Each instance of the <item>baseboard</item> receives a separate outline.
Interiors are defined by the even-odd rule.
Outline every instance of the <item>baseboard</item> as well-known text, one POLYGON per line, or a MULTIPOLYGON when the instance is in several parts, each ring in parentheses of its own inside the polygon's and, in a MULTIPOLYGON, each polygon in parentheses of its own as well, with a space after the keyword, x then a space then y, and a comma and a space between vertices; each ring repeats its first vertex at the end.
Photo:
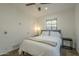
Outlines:
POLYGON ((0 50, 0 55, 2 55, 14 50, 18 49, 20 47, 15 48, 11 47, 8 47, 8 48, 4 50, 0 50))
POLYGON ((79 53, 79 49, 76 49, 78 53, 79 53))

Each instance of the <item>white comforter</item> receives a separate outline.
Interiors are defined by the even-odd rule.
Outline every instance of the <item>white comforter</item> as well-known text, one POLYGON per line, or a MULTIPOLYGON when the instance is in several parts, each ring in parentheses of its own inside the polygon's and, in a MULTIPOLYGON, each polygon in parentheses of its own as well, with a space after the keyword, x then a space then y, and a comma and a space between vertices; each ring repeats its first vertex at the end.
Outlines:
POLYGON ((32 55, 39 56, 59 56, 60 55, 60 51, 61 39, 59 37, 45 36, 40 36, 36 37, 32 37, 28 39, 25 39, 21 45, 19 51, 20 54, 22 50, 23 51, 24 51, 32 55))

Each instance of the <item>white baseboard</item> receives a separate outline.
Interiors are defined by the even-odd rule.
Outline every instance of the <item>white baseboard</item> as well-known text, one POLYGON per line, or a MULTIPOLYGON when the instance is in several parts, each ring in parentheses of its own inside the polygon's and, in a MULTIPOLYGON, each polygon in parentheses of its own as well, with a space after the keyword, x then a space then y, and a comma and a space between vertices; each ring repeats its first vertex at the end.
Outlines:
POLYGON ((76 49, 79 54, 79 49, 78 48, 76 49))
POLYGON ((5 54, 11 51, 19 48, 20 47, 14 48, 12 47, 8 47, 5 49, 0 50, 0 55, 5 54))

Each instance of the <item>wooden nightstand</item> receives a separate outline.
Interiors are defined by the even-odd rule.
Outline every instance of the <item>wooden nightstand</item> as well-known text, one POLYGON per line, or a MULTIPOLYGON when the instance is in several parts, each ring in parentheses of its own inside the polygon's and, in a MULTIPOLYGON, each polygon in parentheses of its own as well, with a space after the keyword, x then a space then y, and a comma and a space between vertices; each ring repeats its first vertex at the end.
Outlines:
POLYGON ((62 38, 62 47, 70 49, 73 49, 73 40, 70 38, 62 38), (70 42, 70 46, 65 46, 64 43, 65 41, 69 41, 70 42))

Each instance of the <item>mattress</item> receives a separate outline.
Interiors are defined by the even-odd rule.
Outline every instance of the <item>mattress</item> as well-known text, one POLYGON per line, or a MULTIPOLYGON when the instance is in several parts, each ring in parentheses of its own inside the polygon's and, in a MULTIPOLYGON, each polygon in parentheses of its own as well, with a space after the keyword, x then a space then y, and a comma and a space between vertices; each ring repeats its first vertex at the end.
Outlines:
POLYGON ((19 50, 19 54, 23 51, 24 51, 34 56, 60 56, 60 50, 61 42, 61 38, 57 37, 49 36, 45 36, 41 37, 43 36, 39 36, 37 37, 31 37, 28 39, 26 38, 22 43, 19 50))

